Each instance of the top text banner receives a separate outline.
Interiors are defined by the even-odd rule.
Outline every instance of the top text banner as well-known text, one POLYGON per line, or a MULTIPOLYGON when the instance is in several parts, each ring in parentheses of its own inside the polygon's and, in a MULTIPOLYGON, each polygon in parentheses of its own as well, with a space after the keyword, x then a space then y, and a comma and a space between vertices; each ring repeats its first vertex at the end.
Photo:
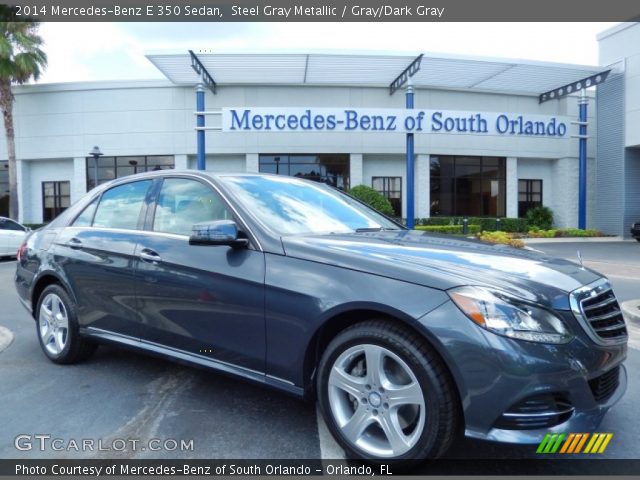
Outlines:
POLYGON ((637 1, 627 0, 545 0, 525 1, 503 0, 354 0, 332 1, 272 0, 264 3, 253 0, 180 0, 175 2, 147 0, 52 0, 26 0, 8 3, 18 7, 18 17, 31 17, 43 21, 107 21, 162 22, 173 21, 236 22, 341 22, 376 22, 487 21, 628 21, 640 19, 640 6, 637 1))
POLYGON ((568 138, 570 121, 569 117, 512 113, 467 111, 404 109, 307 108, 261 108, 240 107, 222 109, 222 132, 263 132, 267 133, 292 132, 393 133, 463 134, 558 138, 568 138))

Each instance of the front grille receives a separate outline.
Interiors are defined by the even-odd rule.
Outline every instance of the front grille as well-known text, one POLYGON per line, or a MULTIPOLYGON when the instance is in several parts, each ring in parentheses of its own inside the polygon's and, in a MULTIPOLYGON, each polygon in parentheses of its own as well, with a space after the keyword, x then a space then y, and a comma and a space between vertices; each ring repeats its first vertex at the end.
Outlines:
POLYGON ((597 343, 604 344, 626 342, 628 335, 623 315, 614 293, 609 283, 605 278, 591 284, 573 291, 570 296, 572 310, 577 319, 582 323, 588 335, 597 343))
POLYGON ((602 338, 606 339, 623 337, 627 337, 627 332, 624 319, 618 303, 613 291, 609 288, 593 296, 586 298, 581 301, 581 308, 586 319, 596 334, 602 338))
POLYGON ((512 406, 505 412, 501 416, 495 423, 495 428, 514 430, 524 430, 548 428, 558 425, 568 420, 573 413, 574 409, 570 403, 560 395, 546 394, 529 397, 519 402, 512 406))
POLYGON ((615 391, 619 385, 619 379, 620 367, 618 366, 600 376, 593 379, 588 382, 594 397, 596 401, 600 402, 609 398, 615 391))

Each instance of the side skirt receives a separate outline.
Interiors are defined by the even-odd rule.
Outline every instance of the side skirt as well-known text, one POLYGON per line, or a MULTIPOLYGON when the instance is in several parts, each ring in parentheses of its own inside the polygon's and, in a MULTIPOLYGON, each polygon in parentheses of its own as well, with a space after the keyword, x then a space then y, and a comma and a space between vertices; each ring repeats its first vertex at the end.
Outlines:
POLYGON ((297 397, 304 397, 304 389, 286 380, 271 376, 264 373, 236 365, 224 362, 152 342, 92 327, 80 327, 80 334, 89 338, 102 342, 111 343, 152 354, 212 370, 251 381, 261 385, 271 387, 297 397))

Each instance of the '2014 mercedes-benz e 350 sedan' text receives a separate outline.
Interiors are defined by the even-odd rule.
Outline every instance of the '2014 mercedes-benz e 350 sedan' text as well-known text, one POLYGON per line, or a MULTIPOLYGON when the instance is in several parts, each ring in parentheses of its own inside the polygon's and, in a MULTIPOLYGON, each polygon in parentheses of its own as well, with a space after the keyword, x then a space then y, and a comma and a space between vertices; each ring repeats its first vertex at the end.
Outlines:
POLYGON ((29 235, 20 249, 15 282, 21 301, 34 316, 37 337, 46 356, 56 363, 72 363, 88 357, 100 342, 111 342, 203 366, 317 400, 330 431, 351 457, 373 460, 413 460, 443 455, 458 434, 500 442, 538 443, 547 432, 588 431, 596 429, 605 413, 624 394, 627 329, 608 279, 580 265, 529 251, 407 230, 344 193, 321 184, 289 177, 254 174, 214 174, 190 171, 159 171, 122 178, 98 187, 47 226, 29 235))

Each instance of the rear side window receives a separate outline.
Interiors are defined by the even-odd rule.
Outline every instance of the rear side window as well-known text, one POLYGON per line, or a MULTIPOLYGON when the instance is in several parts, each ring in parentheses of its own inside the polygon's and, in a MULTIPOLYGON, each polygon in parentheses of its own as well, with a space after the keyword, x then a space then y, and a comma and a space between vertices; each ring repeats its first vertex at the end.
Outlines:
POLYGON ((22 226, 15 222, 11 220, 7 219, 1 219, 0 222, 0 230, 26 231, 25 230, 22 226))
POLYGON ((96 198, 87 206, 85 208, 80 215, 78 215, 73 223, 73 226, 84 227, 91 226, 94 214, 98 203, 98 199, 96 198))
POLYGON ((219 196, 209 187, 199 181, 176 178, 164 179, 156 207, 153 227, 153 231, 190 236, 194 224, 203 222, 233 218, 219 196))
POLYGON ((103 193, 94 216, 93 226, 97 227, 127 229, 138 229, 138 222, 147 191, 152 182, 148 180, 129 183, 112 188, 103 193))

